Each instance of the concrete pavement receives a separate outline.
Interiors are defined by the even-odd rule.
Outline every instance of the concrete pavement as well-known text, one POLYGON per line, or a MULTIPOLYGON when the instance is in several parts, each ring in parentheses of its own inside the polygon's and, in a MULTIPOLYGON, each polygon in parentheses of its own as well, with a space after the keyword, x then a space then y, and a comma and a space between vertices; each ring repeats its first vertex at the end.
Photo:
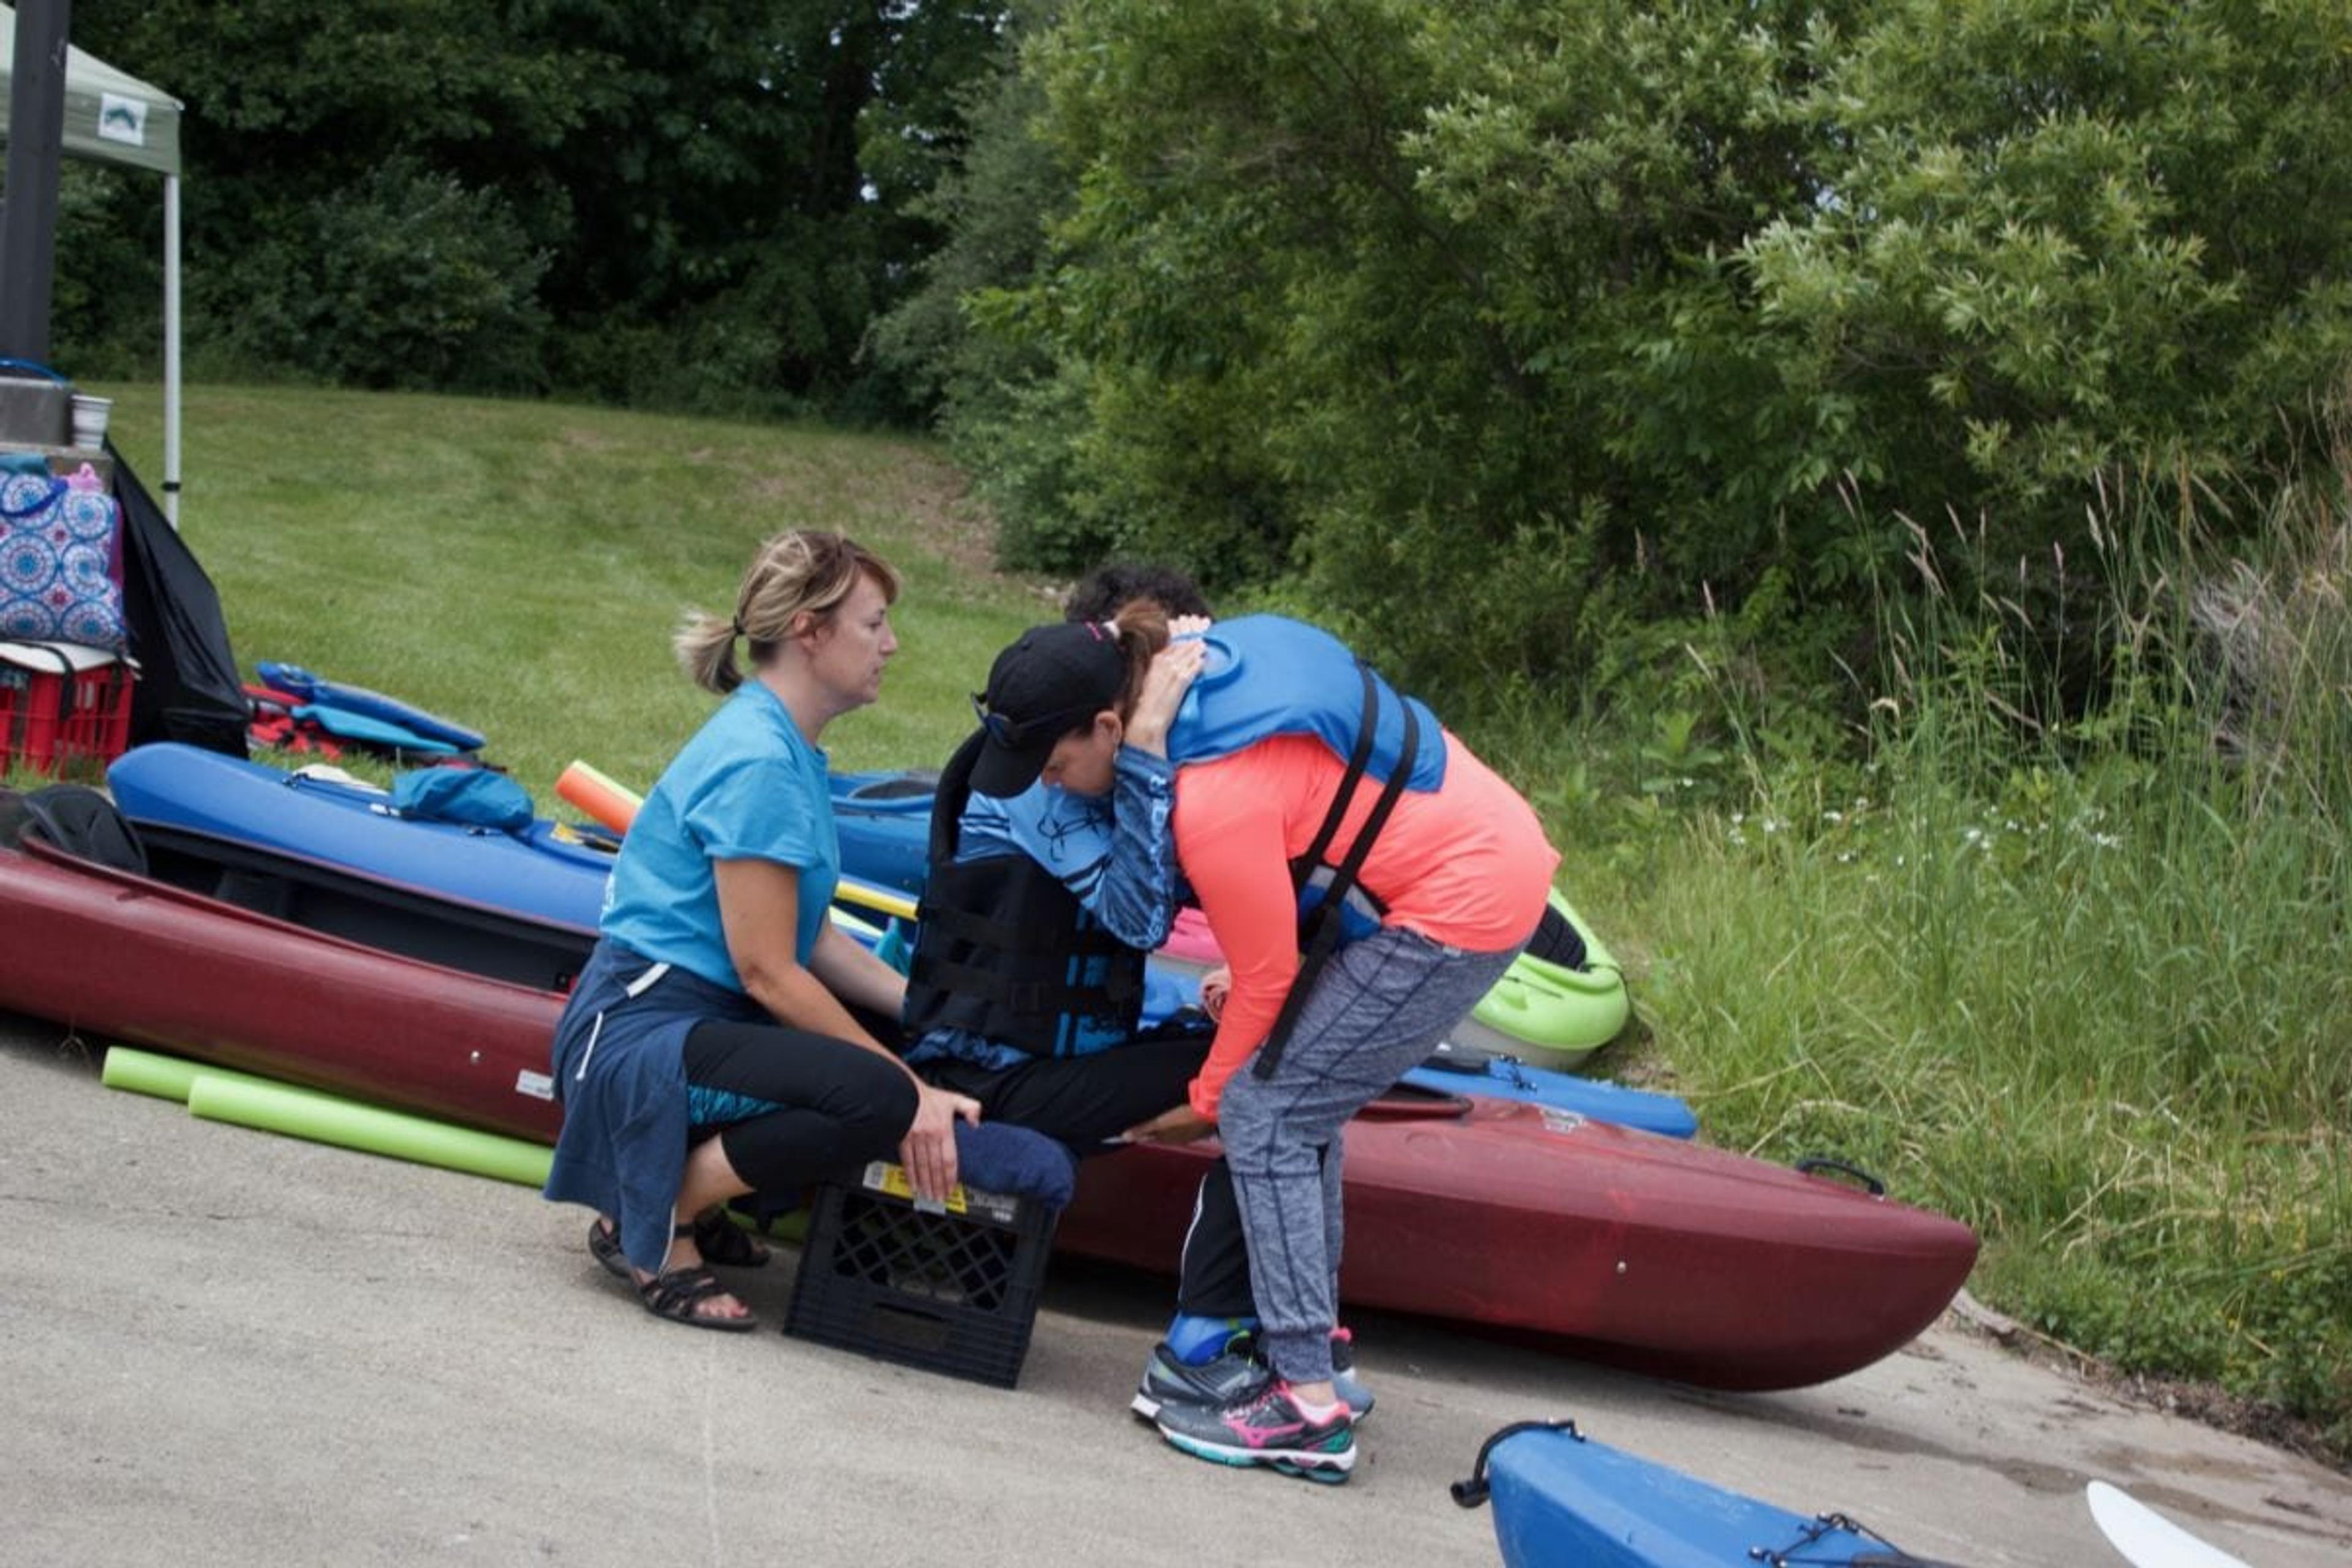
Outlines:
MULTIPOLYGON (((1905 1352, 1831 1384, 1785 1394, 1730 1396, 1641 1379, 1405 1320, 1356 1321, 1363 1373, 1381 1395, 1351 1485, 1330 1489, 1185 1459, 1125 1412, 1125 1400, 1168 1306, 1163 1280, 1057 1262, 1019 1390, 1006 1394, 762 1332, 733 1337, 657 1324, 583 1250, 587 1216, 516 1187, 193 1120, 181 1106, 101 1088, 95 1045, 61 1044, 54 1026, 0 1016, 0 1563, 75 1568, 152 1563, 815 1564, 1494 1564, 1490 1517, 1456 1509, 1446 1494, 1490 1431, 1513 1420, 1573 1415, 1593 1436, 1802 1511, 1840 1509, 1922 1555, 1979 1564, 2119 1564, 2088 1517, 2084 1484, 2106 1479, 2259 1568, 2319 1568, 2352 1561, 2352 1480, 2285 1454, 2125 1403, 2063 1373, 2026 1363, 1948 1319, 1905 1352)), ((772 1326, 782 1321, 794 1262, 790 1250, 740 1289, 772 1326)))

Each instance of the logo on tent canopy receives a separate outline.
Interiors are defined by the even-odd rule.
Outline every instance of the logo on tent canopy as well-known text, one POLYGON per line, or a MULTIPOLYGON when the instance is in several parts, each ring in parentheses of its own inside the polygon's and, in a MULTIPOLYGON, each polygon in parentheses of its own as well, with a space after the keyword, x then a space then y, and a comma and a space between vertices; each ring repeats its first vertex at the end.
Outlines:
POLYGON ((141 100, 110 93, 102 93, 96 133, 101 138, 140 146, 145 144, 145 125, 148 105, 141 100))

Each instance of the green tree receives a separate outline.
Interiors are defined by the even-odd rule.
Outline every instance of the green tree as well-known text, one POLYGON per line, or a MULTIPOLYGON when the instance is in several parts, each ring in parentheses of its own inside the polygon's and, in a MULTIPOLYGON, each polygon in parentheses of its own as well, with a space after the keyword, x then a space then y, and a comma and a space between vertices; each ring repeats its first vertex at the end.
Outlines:
POLYGON ((917 287, 876 326, 876 356, 929 405, 1001 517, 1000 551, 1009 561, 1050 568, 1101 556, 1097 536, 1072 537, 1084 507, 1071 489, 1074 443, 1084 429, 1085 391, 1023 319, 1017 291, 1034 283, 1045 257, 1048 228, 1076 202, 1076 183, 1038 132, 1046 99, 1036 75, 1022 68, 1022 50, 1052 18, 1052 0, 1013 7, 992 66, 961 87, 956 106, 967 135, 951 152, 937 142, 895 139, 891 146, 930 165, 908 212, 937 226, 943 237, 919 266, 917 287), (1058 531, 1053 537, 1029 532, 1039 526, 1058 531))
POLYGON ((1011 536, 1073 552, 1148 547, 1222 573, 1284 578, 1412 675, 1472 696, 1516 680, 1544 691, 1608 686, 1628 663, 1679 661, 1682 623, 1733 608, 1743 636, 1799 647, 1816 672, 1872 620, 1868 595, 1910 540, 1903 520, 1958 516, 2028 608, 2060 605, 2059 560, 2089 556, 2085 504, 2120 470, 2220 488, 2317 461, 2316 416, 2347 350, 2348 14, 2317 1, 1709 0, 1667 8, 1609 0, 1440 7, 1402 0, 1073 0, 1024 58, 1046 99, 1039 132, 1076 194, 1044 257, 963 299, 1052 363, 1018 384, 1069 424, 1053 482, 1022 489, 1011 536))
POLYGON ((953 90, 993 49, 1001 6, 877 0, 679 0, 655 12, 614 0, 360 0, 324 7, 285 0, 83 0, 76 37, 185 100, 192 335, 251 361, 352 380, 456 385, 555 384, 612 397, 742 405, 899 407, 860 353, 872 317, 898 293, 937 231, 908 215, 903 182, 930 166, 902 159, 877 176, 861 161, 861 138, 954 144, 953 90), (399 234, 422 223, 409 276, 393 263, 399 234), (315 298, 322 286, 349 294, 332 306, 315 298))
MULTIPOLYGON (((1722 261, 1760 221, 1817 190, 1795 132, 1751 124, 1753 99, 1809 68, 1800 51, 1773 40, 1774 5, 1676 9, 1607 4, 1441 9, 1391 0, 1166 6, 1105 0, 1076 6, 1038 55, 1057 145, 1079 171, 1080 209, 1057 231, 1058 264, 1032 301, 1065 362, 1085 365, 1093 397, 1089 479, 1129 539, 1294 574, 1325 614, 1368 633, 1407 675, 1465 693, 1589 674, 1628 595, 1653 594, 1669 573, 1685 605, 1701 581, 1757 580, 1780 547, 1769 516, 1738 510, 1740 531, 1668 502, 1697 488, 1678 473, 1670 490, 1628 459, 1626 426, 1646 413, 1626 386, 1661 340, 1738 319, 1740 280, 1722 261)), ((1757 372, 1717 371, 1727 402, 1757 372)))

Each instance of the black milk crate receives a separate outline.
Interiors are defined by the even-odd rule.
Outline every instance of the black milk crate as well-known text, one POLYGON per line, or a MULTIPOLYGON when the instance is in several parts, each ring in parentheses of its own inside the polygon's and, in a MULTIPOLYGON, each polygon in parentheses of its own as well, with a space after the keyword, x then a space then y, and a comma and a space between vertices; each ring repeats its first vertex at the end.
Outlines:
POLYGON ((787 1334, 1005 1388, 1015 1385, 1029 1345, 1058 1211, 1038 1200, 959 1187, 946 1207, 917 1205, 902 1167, 879 1161, 867 1165, 858 1187, 818 1187, 784 1331, 787 1334))

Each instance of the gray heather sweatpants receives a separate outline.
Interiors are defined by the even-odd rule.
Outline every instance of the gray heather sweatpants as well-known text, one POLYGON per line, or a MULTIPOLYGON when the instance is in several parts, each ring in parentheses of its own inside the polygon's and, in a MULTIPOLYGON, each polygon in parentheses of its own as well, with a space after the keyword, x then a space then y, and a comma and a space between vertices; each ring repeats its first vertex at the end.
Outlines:
POLYGON ((1226 1082, 1219 1108, 1219 1135, 1230 1167, 1246 1240, 1263 1349, 1278 1373, 1294 1384, 1327 1381, 1332 1374, 1329 1336, 1336 1324, 1336 1282, 1342 1237, 1342 1128, 1353 1113, 1416 1066, 1501 976, 1517 952, 1466 953, 1400 928, 1385 928, 1335 952, 1314 984, 1273 1078, 1255 1077, 1255 1054, 1226 1082))

